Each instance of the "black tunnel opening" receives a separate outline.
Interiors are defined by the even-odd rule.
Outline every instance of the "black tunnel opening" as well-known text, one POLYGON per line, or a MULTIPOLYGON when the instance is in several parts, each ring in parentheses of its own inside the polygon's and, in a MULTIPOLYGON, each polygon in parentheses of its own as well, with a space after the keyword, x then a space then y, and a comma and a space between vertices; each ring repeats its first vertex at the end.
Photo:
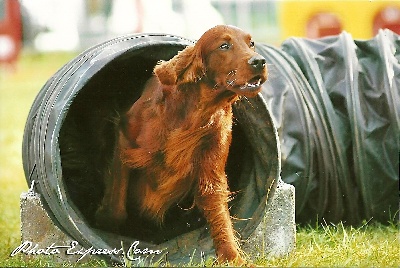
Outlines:
MULTIPOLYGON (((125 248, 138 240, 142 247, 164 250, 168 248, 168 256, 158 256, 174 263, 187 261, 193 257, 193 251, 198 250, 195 258, 213 255, 213 245, 207 225, 195 209, 185 210, 189 205, 183 204, 179 207, 172 208, 163 228, 142 222, 134 225, 131 221, 120 234, 108 232, 97 228, 94 223, 94 214, 102 198, 104 186, 102 180, 105 169, 111 158, 115 141, 115 131, 119 116, 129 108, 140 96, 142 85, 150 76, 157 61, 170 59, 186 46, 194 42, 180 37, 162 34, 145 34, 118 37, 95 46, 85 51, 59 69, 46 83, 38 94, 32 105, 25 128, 23 143, 23 161, 25 174, 28 185, 35 181, 36 190, 41 195, 44 208, 57 226, 85 248, 125 248)), ((238 237, 244 241, 250 237, 261 223, 269 202, 273 195, 280 175, 280 153, 277 132, 264 99, 260 93, 256 98, 238 100, 233 107, 234 114, 233 139, 226 169, 231 190, 234 194, 234 200, 229 204, 231 216, 240 220, 233 220, 235 231, 238 237)), ((111 256, 101 256, 110 263, 123 263, 122 255, 117 253, 111 256)), ((132 207, 130 219, 138 220, 132 207)))
MULTIPOLYGON (((106 168, 112 156, 113 148, 115 144, 115 131, 119 116, 127 110, 140 96, 142 86, 152 74, 153 68, 160 59, 168 59, 185 47, 179 46, 156 45, 136 50, 128 51, 110 62, 97 73, 93 75, 80 91, 69 108, 67 115, 60 131, 59 138, 63 178, 69 196, 82 215, 91 227, 96 228, 94 220, 94 214, 103 196, 104 186, 102 180, 106 168)), ((165 223, 160 226, 139 216, 138 211, 133 207, 128 207, 128 220, 121 230, 121 235, 148 242, 158 244, 203 226, 207 223, 197 209, 184 209, 192 206, 189 199, 187 204, 180 204, 172 208, 167 213, 165 223)), ((252 148, 239 121, 235 120, 233 128, 233 138, 228 161, 226 169, 230 187, 235 197, 231 202, 231 214, 235 215, 235 208, 241 199, 241 189, 247 185, 249 176, 243 176, 243 166, 252 166, 252 148)))

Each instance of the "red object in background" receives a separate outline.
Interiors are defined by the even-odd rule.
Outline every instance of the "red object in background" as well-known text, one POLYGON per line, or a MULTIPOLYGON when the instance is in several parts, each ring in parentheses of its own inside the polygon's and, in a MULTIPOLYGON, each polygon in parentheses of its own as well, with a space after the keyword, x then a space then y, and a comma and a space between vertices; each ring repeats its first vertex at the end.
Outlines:
POLYGON ((390 6, 383 9, 379 12, 377 14, 374 19, 373 30, 375 36, 378 33, 379 29, 388 29, 398 34, 400 34, 400 8, 392 6, 390 6))
POLYGON ((22 44, 22 24, 21 19, 20 6, 19 1, 15 0, 0 0, 0 63, 12 63, 16 61, 20 52, 22 44))
POLYGON ((341 33, 342 31, 342 26, 340 21, 337 17, 337 16, 331 13, 318 13, 311 17, 308 22, 306 28, 306 36, 309 38, 318 38, 331 35, 337 35, 341 33))

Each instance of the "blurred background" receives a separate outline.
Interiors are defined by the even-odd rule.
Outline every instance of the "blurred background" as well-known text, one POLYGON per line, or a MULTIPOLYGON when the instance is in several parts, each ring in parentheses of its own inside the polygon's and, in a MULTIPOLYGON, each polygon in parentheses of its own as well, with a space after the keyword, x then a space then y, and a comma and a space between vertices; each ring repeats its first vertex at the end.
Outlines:
POLYGON ((43 52, 50 51, 81 51, 93 45, 119 35, 144 32, 168 33, 193 39, 197 39, 207 29, 217 24, 230 24, 235 25, 251 33, 256 41, 279 45, 281 41, 291 36, 299 36, 313 38, 336 34, 344 30, 352 34, 354 39, 368 39, 375 35, 380 28, 388 28, 400 34, 400 1, 367 0, 363 1, 309 1, 258 0, 99 0, 0 0, 0 62, 10 63, 16 60, 21 49, 43 52))

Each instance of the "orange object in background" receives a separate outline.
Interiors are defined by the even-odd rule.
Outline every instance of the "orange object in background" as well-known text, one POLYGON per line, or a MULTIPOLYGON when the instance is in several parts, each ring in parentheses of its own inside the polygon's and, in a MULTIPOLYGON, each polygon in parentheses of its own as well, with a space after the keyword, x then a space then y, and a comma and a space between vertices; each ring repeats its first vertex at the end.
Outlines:
POLYGON ((331 13, 319 13, 311 17, 306 26, 306 37, 311 38, 318 38, 331 35, 336 35, 341 33, 342 31, 342 27, 341 23, 337 17, 337 16, 331 13))
POLYGON ((400 35, 400 0, 371 0, 332 1, 310 0, 295 1, 291 0, 278 1, 278 12, 279 24, 281 28, 281 35, 280 39, 284 40, 293 36, 302 37, 317 38, 328 35, 335 35, 340 33, 339 29, 350 33, 353 39, 370 39, 378 33, 379 29, 388 29, 400 35))
POLYGON ((20 6, 19 1, 13 0, 1 0, 0 3, 0 63, 14 63, 17 59, 21 49, 22 43, 22 24, 21 19, 20 6))
POLYGON ((374 19, 373 28, 374 34, 377 34, 379 29, 388 29, 398 34, 400 34, 400 7, 390 6, 383 9, 379 12, 377 14, 374 19))

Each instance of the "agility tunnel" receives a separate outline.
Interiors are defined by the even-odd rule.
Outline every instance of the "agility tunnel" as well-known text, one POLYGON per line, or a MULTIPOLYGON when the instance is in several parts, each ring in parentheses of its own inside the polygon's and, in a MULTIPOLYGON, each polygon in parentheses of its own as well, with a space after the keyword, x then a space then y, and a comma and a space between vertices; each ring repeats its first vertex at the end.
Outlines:
MULTIPOLYGON (((35 190, 41 194, 46 209, 56 225, 86 248, 121 248, 121 241, 128 246, 136 241, 140 242, 141 248, 168 249, 168 261, 189 262, 194 249, 199 249, 206 254, 213 252, 212 242, 205 220, 196 209, 185 209, 177 205, 168 212, 163 226, 159 226, 141 218, 134 208, 128 208, 128 223, 121 233, 111 233, 97 228, 94 221, 94 214, 103 196, 104 188, 102 178, 108 164, 111 159, 115 142, 115 130, 119 114, 123 113, 139 98, 143 84, 152 74, 153 69, 159 60, 168 60, 185 47, 194 43, 192 41, 175 36, 151 34, 120 37, 98 45, 84 52, 68 63, 50 78, 39 93, 32 106, 26 125, 23 146, 23 162, 28 185, 34 180, 36 184, 35 190)), ((261 222, 268 202, 273 196, 280 174, 280 157, 278 136, 269 111, 262 96, 258 94, 256 98, 239 101, 234 105, 234 115, 233 138, 226 169, 228 175, 230 190, 235 193, 235 198, 229 203, 231 215, 242 220, 234 221, 234 227, 242 239, 247 239, 261 222)), ((114 256, 107 261, 115 262, 122 261, 118 256, 114 256)), ((203 254, 198 250, 198 255, 203 254)))
MULTIPOLYGON (((231 190, 238 193, 230 204, 232 216, 248 220, 234 222, 235 228, 243 240, 248 238, 259 224, 277 185, 280 174, 284 182, 296 186, 296 221, 300 223, 324 219, 330 222, 342 221, 347 224, 360 224, 365 220, 376 220, 384 223, 394 219, 398 213, 398 197, 400 136, 400 37, 386 29, 370 40, 356 41, 347 33, 315 40, 292 38, 287 40, 278 48, 264 44, 256 44, 257 51, 267 59, 270 79, 263 86, 263 90, 256 98, 239 100, 234 106, 233 140, 226 169, 231 190)), ((187 210, 177 207, 171 210, 164 227, 155 226, 146 222, 127 227, 124 233, 114 234, 95 228, 94 213, 103 195, 102 176, 111 156, 115 141, 114 132, 118 115, 127 110, 140 95, 141 86, 151 76, 153 68, 159 60, 168 60, 193 41, 170 35, 133 35, 114 39, 87 50, 60 69, 44 86, 33 103, 26 125, 23 144, 23 165, 28 185, 35 179, 36 187, 49 214, 58 226, 85 247, 106 248, 119 247, 122 240, 129 244, 137 240, 146 248, 169 248, 169 260, 187 261, 190 256, 183 252, 183 247, 192 249, 199 248, 205 252, 212 252, 212 243, 205 221, 195 209, 187 210)), ((130 217, 137 221, 138 216, 132 207, 130 217)), ((116 256, 110 261, 120 261, 116 256)))
POLYGON ((353 40, 350 34, 344 32, 339 35, 314 40, 299 38, 291 38, 286 40, 280 49, 262 45, 258 47, 270 65, 270 78, 261 94, 266 100, 279 132, 282 154, 282 180, 296 187, 296 222, 303 223, 326 220, 335 223, 342 221, 346 224, 361 224, 365 219, 385 223, 398 220, 399 206, 398 192, 399 174, 400 128, 400 36, 388 30, 381 30, 377 36, 369 40, 353 40))

